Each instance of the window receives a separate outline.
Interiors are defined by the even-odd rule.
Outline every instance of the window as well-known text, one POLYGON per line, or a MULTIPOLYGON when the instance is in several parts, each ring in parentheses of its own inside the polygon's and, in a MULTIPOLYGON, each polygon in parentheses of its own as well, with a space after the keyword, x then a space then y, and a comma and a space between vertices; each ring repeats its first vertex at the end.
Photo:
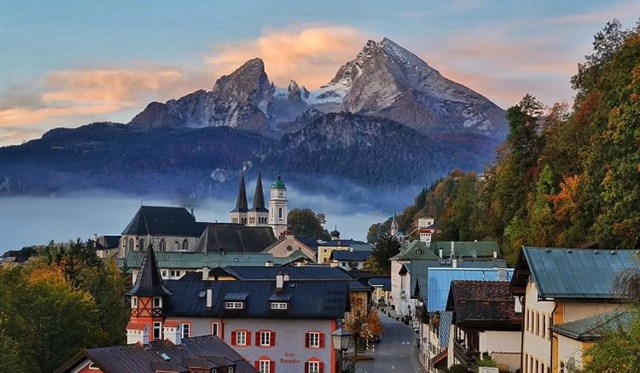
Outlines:
POLYGON ((174 243, 174 251, 179 251, 180 247, 179 241, 175 240, 174 243))
POLYGON ((145 249, 144 246, 144 239, 140 239, 139 241, 139 245, 138 246, 140 250, 144 250, 145 249))
POLYGON ((307 332, 306 334, 305 343, 305 347, 310 348, 324 348, 324 334, 319 332, 307 332))
POLYGON ((225 309, 243 309, 243 302, 225 302, 225 309))
POLYGON ((256 334, 256 342, 257 342, 259 346, 266 347, 270 347, 275 346, 275 332, 269 331, 257 331, 256 334))
POLYGON ((233 366, 229 366, 227 369, 227 373, 234 373, 234 368, 233 366))
POLYGON ((159 244, 159 250, 162 251, 166 251, 166 241, 163 239, 162 238, 159 244))
POLYGON ((260 360, 256 361, 255 367, 257 368, 260 373, 275 373, 275 362, 267 358, 266 359, 260 358, 260 360))
POLYGON ((154 297, 153 300, 153 308, 161 308, 162 306, 162 297, 154 297))
POLYGON ((182 250, 187 251, 188 251, 189 245, 187 239, 184 239, 182 243, 182 250))
POLYGON ((315 360, 305 362, 305 372, 303 373, 323 373, 324 368, 324 364, 316 359, 313 359, 315 360))
POLYGON ((211 325, 211 335, 220 336, 219 333, 219 323, 217 322, 212 322, 211 325))
POLYGON ((137 308, 138 304, 138 298, 136 296, 132 296, 131 301, 131 308, 137 308))
POLYGON ((154 340, 158 340, 162 339, 162 323, 160 322, 154 322, 153 325, 153 338, 154 340))
POLYGON ((182 338, 189 338, 190 336, 190 323, 182 323, 182 338))
POLYGON ((236 330, 231 332, 232 345, 237 346, 250 346, 251 344, 251 333, 246 330, 236 330))
POLYGON ((167 277, 167 272, 168 274, 167 270, 163 269, 162 271, 161 269, 161 277, 164 279, 168 278, 167 277))
POLYGON ((134 243, 133 239, 130 238, 128 242, 128 249, 129 251, 133 251, 134 249, 134 243))
POLYGON ((271 302, 271 309, 274 310, 284 310, 288 309, 288 304, 285 302, 271 302))
POLYGON ((281 220, 283 219, 283 209, 281 206, 278 210, 278 219, 281 220))

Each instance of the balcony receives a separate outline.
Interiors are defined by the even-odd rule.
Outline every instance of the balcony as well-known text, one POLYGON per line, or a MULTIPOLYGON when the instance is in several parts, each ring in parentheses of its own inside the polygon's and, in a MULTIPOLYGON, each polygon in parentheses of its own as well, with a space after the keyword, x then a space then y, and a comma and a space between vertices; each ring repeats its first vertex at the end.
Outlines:
POLYGON ((475 364, 480 357, 480 353, 477 351, 473 351, 468 349, 460 343, 463 341, 454 340, 453 345, 453 350, 455 359, 459 361, 461 365, 462 365, 468 370, 474 368, 475 364))

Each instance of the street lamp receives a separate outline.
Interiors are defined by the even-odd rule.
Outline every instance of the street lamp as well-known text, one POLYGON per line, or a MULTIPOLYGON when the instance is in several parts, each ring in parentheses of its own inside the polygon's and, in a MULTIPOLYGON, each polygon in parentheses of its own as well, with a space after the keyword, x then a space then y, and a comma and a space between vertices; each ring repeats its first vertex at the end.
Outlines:
POLYGON ((342 368, 343 352, 347 350, 349 343, 350 337, 351 339, 352 334, 340 328, 331 333, 332 341, 335 349, 338 353, 338 372, 342 373, 343 369, 342 368))

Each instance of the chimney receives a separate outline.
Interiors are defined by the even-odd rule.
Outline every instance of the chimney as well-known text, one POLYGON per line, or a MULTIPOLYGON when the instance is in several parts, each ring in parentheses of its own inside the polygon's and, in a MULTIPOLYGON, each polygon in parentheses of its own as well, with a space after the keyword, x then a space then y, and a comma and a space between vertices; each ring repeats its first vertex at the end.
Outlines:
POLYGON ((455 245, 454 241, 451 241, 451 244, 450 257, 453 258, 455 257, 455 245))
POLYGON ((164 322, 163 329, 163 335, 166 340, 168 340, 176 345, 182 344, 181 343, 182 328, 178 322, 173 320, 169 320, 164 322))
POLYGON ((265 267, 273 267, 274 265, 274 264, 271 260, 267 260, 265 263, 265 267))
POLYGON ((442 259, 443 257, 443 249, 441 248, 439 248, 439 258, 442 259))
POLYGON ((497 259, 498 255, 497 251, 493 251, 493 258, 496 259, 497 259))
POLYGON ((145 324, 130 322, 127 326, 127 344, 136 344, 147 345, 149 342, 149 335, 147 325, 145 324))
POLYGON ((211 288, 207 288, 209 289, 206 289, 206 306, 207 310, 211 310, 212 309, 213 299, 213 291, 211 288))
POLYGON ((284 284, 284 276, 281 271, 276 276, 276 290, 279 291, 283 290, 284 284))
POLYGON ((504 268, 499 268, 498 271, 498 277, 499 281, 505 281, 507 280, 506 275, 507 277, 506 269, 504 268))
POLYGON ((209 269, 206 265, 202 270, 202 280, 205 281, 209 280, 209 269))
POLYGON ((290 277, 289 273, 284 273, 283 276, 283 283, 285 284, 289 282, 290 281, 290 277))
POLYGON ((457 268, 458 260, 454 258, 452 260, 452 268, 457 268))

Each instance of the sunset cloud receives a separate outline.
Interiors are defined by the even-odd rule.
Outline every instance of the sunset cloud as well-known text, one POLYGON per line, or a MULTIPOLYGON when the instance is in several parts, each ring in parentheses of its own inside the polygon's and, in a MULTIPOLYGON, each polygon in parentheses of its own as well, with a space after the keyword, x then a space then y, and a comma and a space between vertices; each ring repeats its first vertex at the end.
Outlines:
POLYGON ((285 86, 291 78, 310 89, 317 88, 326 83, 334 76, 340 66, 349 60, 353 59, 366 42, 367 38, 363 33, 354 28, 335 26, 319 26, 294 30, 290 29, 268 30, 256 39, 225 46, 218 49, 207 59, 213 74, 217 77, 225 74, 229 74, 249 59, 259 57, 263 59, 268 76, 276 85, 285 86))
POLYGON ((176 69, 150 67, 146 69, 130 70, 107 69, 70 70, 52 72, 39 81, 33 82, 31 92, 38 89, 39 93, 27 92, 19 87, 2 97, 2 106, 0 110, 0 146, 19 142, 23 138, 31 137, 35 133, 43 133, 41 129, 57 125, 74 125, 85 124, 93 121, 110 120, 120 121, 130 119, 133 111, 141 110, 149 101, 158 100, 164 101, 193 91, 193 79, 187 79, 184 73, 176 69))

